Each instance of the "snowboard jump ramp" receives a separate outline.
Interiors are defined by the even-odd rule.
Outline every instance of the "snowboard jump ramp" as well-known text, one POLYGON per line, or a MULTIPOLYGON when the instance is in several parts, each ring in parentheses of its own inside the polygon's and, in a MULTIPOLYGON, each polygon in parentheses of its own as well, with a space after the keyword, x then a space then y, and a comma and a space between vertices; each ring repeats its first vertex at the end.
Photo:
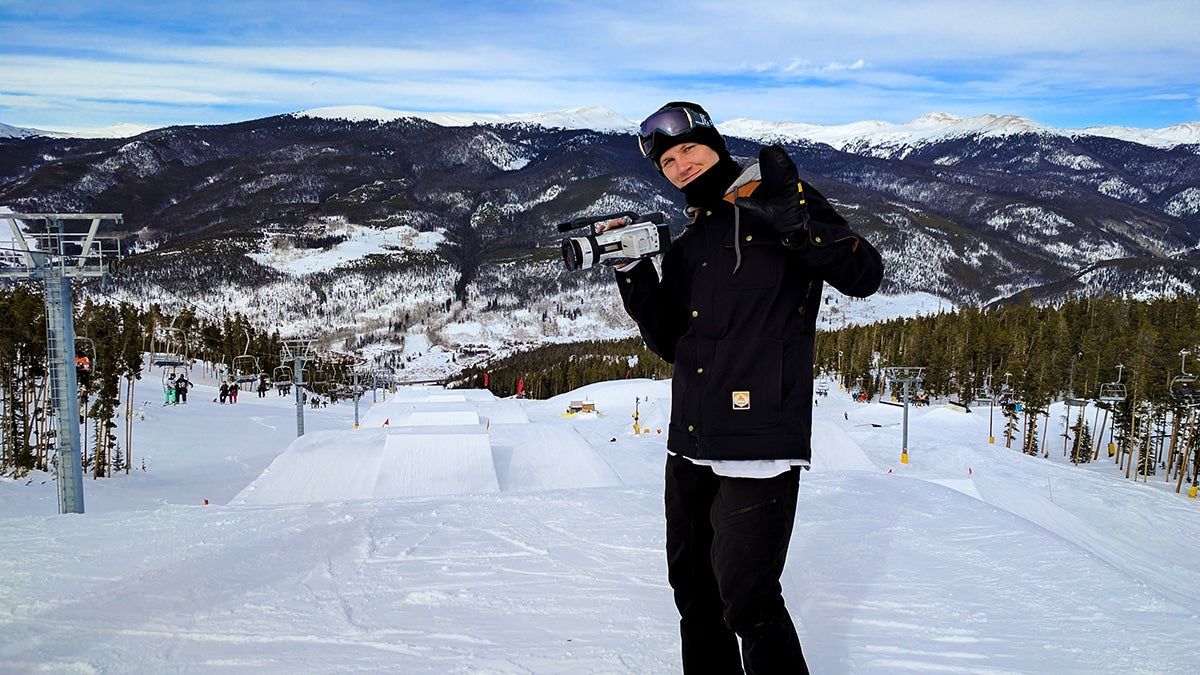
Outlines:
POLYGON ((400 390, 390 401, 372 406, 358 429, 311 432, 297 439, 230 503, 235 504, 274 504, 489 493, 617 485, 620 479, 571 425, 532 423, 518 401, 496 398, 484 390, 450 394, 400 390))

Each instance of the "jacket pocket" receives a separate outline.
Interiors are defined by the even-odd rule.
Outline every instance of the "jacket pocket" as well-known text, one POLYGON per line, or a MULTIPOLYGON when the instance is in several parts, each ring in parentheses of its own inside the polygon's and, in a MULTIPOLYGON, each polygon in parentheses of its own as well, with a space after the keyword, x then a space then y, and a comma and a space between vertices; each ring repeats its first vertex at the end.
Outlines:
POLYGON ((715 434, 735 434, 741 431, 758 430, 775 426, 779 423, 782 392, 782 341, 773 339, 725 339, 717 344, 712 364, 706 365, 702 378, 706 376, 705 396, 702 404, 706 430, 715 434))

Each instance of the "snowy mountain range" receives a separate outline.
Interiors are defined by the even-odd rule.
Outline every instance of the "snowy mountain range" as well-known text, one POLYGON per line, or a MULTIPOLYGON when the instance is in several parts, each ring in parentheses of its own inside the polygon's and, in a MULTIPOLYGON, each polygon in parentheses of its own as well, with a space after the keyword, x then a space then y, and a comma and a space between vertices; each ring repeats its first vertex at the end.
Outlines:
MULTIPOLYGON (((642 159, 630 137, 635 123, 601 107, 540 114, 487 116, 338 106, 226 125, 170 127, 123 135, 53 136, 5 127, 0 137, 0 206, 19 212, 103 212, 124 214, 124 258, 111 298, 178 308, 187 305, 215 314, 237 311, 268 327, 295 327, 340 347, 402 344, 412 352, 512 349, 547 341, 626 336, 632 332, 604 270, 563 271, 555 224, 583 214, 663 211, 676 234, 684 227, 681 197, 642 159)), ((825 325, 1021 298, 1050 303, 1070 293, 1151 295, 1200 292, 1200 122, 1152 130, 1118 128, 1054 129, 1012 116, 961 118, 935 113, 904 124, 867 122, 831 127, 738 119, 719 125, 736 157, 750 161, 764 142, 784 144, 803 172, 882 252, 888 268, 883 295, 865 302, 827 296, 825 325)))
MULTIPOLYGON (((956 137, 979 136, 1009 136, 1021 134, 1047 134, 1067 137, 1092 136, 1111 138, 1154 147, 1169 148, 1184 145, 1200 145, 1200 121, 1153 129, 1118 126, 1096 126, 1079 129, 1062 129, 1045 125, 1014 115, 984 115, 968 118, 937 112, 900 124, 878 121, 863 121, 840 125, 823 125, 793 122, 775 122, 738 118, 717 125, 723 134, 745 138, 819 142, 843 151, 855 147, 876 147, 925 143, 956 137)), ((422 119, 444 126, 461 126, 523 123, 553 128, 633 133, 638 123, 623 117, 611 109, 595 106, 540 113, 493 114, 409 111, 370 106, 331 106, 298 112, 296 116, 343 120, 388 122, 404 118, 422 119)), ((0 123, 0 137, 58 136, 125 138, 152 130, 149 125, 123 124, 94 130, 52 131, 14 127, 0 123)))

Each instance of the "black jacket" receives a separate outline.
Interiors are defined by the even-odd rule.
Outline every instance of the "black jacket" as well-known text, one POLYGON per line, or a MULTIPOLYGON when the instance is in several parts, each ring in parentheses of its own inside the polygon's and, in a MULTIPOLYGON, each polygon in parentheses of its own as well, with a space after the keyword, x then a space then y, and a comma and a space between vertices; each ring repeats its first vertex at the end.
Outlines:
MULTIPOLYGON (((732 193, 718 206, 696 212, 694 220, 663 257, 661 282, 653 264, 643 260, 627 272, 616 272, 625 309, 636 322, 648 347, 674 366, 668 450, 694 459, 810 459, 815 324, 825 281, 848 296, 865 297, 875 293, 882 279, 883 265, 877 250, 851 230, 848 224, 813 186, 802 183, 810 215, 808 237, 787 245, 770 225, 734 208, 732 193)), ((759 185, 756 180, 738 190, 744 197, 759 185)))

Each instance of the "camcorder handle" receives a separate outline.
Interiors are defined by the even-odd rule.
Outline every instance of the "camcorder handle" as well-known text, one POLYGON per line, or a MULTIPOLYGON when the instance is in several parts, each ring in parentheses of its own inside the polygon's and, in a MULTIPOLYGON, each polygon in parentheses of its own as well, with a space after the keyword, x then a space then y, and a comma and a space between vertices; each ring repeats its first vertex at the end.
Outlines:
POLYGON ((640 215, 632 211, 626 211, 597 216, 581 216, 557 225, 557 229, 560 233, 594 225, 601 222, 615 220, 623 218, 627 220, 626 225, 637 222, 650 222, 656 224, 662 224, 666 217, 660 212, 656 212, 640 215))

